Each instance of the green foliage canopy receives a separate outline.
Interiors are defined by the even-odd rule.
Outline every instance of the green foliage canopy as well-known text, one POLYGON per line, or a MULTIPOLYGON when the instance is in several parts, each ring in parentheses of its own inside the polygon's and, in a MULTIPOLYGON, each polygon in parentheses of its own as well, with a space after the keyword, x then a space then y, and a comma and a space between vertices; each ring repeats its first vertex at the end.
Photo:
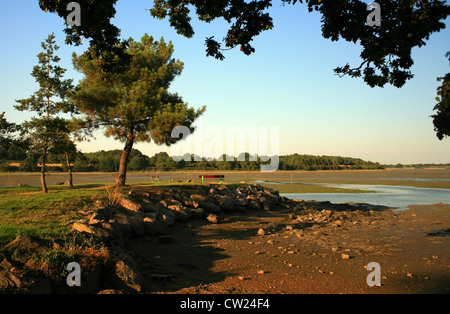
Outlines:
POLYGON ((170 145, 180 140, 171 137, 172 128, 182 125, 194 132, 193 122, 204 112, 205 107, 196 110, 188 106, 179 95, 168 91, 171 83, 182 71, 183 63, 172 58, 173 50, 173 45, 165 42, 163 38, 159 41, 155 41, 151 36, 146 34, 142 37, 141 42, 137 42, 130 38, 127 53, 131 56, 131 61, 126 71, 106 76, 102 76, 101 59, 86 53, 81 56, 74 55, 74 66, 84 76, 72 98, 77 107, 98 127, 104 127, 106 136, 111 137, 126 143, 125 144, 119 167, 118 185, 125 184, 126 169, 130 152, 135 142, 154 142, 159 145, 170 145))

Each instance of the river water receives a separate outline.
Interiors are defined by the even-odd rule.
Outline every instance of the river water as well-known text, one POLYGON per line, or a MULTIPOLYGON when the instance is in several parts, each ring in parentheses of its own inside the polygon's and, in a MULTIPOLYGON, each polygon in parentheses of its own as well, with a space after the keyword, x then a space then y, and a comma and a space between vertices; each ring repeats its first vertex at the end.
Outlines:
POLYGON ((382 205, 394 208, 398 211, 405 210, 410 205, 424 205, 441 203, 450 204, 450 189, 421 188, 404 186, 370 185, 346 184, 322 184, 326 186, 341 188, 366 190, 375 192, 377 193, 306 193, 300 194, 294 193, 280 194, 286 197, 293 199, 297 199, 323 201, 329 201, 333 203, 344 203, 348 202, 363 203, 367 203, 375 205, 382 205))

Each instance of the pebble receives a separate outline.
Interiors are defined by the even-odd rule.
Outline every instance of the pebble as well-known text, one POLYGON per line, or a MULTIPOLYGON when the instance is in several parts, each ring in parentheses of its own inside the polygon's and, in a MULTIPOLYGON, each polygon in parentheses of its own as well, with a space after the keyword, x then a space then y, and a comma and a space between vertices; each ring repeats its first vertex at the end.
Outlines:
POLYGON ((261 236, 265 235, 265 233, 264 229, 260 228, 257 232, 257 234, 261 236))
POLYGON ((343 259, 350 259, 350 256, 347 254, 342 254, 341 257, 343 259))

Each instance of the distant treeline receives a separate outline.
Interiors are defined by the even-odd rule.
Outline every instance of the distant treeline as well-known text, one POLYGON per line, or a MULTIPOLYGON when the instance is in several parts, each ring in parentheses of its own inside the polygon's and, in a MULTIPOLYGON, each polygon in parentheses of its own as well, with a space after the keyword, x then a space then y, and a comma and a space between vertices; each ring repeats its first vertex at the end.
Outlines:
POLYGON ((399 163, 394 165, 395 164, 384 165, 386 169, 387 168, 413 168, 417 169, 424 168, 443 168, 450 169, 450 163, 440 163, 438 164, 434 163, 430 163, 422 164, 424 163, 418 164, 401 164, 399 163))
MULTIPOLYGON (((151 157, 146 156, 136 149, 133 149, 130 155, 127 169, 130 171, 170 171, 183 170, 187 171, 192 170, 217 170, 221 171, 230 170, 238 170, 256 171, 260 170, 261 164, 267 164, 270 162, 262 162, 258 156, 256 161, 249 161, 254 159, 251 155, 247 153, 239 155, 238 158, 222 156, 224 161, 208 160, 192 155, 190 156, 191 161, 176 161, 165 152, 158 153, 151 157)), ((333 156, 318 156, 294 154, 279 157, 279 170, 341 170, 345 169, 349 170, 372 169, 384 169, 383 165, 376 163, 356 158, 333 156)), ((119 163, 122 150, 101 151, 93 153, 80 153, 77 157, 73 164, 73 171, 82 172, 117 172, 119 168, 119 163)), ((28 154, 25 159, 21 160, 11 160, 1 166, 1 170, 6 171, 40 171, 38 165, 37 167, 39 155, 28 154)), ((51 171, 65 171, 67 167, 64 162, 63 156, 51 155, 48 161, 48 169, 51 171)))

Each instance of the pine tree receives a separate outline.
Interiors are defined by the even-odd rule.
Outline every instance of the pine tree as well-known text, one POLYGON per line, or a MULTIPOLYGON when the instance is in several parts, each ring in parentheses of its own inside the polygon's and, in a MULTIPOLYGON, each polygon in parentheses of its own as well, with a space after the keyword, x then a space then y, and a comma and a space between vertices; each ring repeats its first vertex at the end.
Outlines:
POLYGON ((37 116, 22 124, 22 132, 29 138, 32 150, 39 152, 41 156, 40 164, 41 172, 41 186, 44 193, 48 193, 45 175, 47 158, 51 150, 61 143, 62 138, 68 137, 68 120, 61 118, 56 115, 63 113, 74 112, 74 108, 68 100, 68 96, 73 90, 72 79, 63 79, 63 75, 67 71, 58 65, 60 58, 54 54, 59 48, 55 43, 55 37, 53 33, 41 44, 44 51, 38 54, 39 64, 34 66, 31 74, 39 85, 41 87, 31 97, 26 99, 16 100, 19 104, 14 107, 21 111, 31 111, 36 112, 37 116))
POLYGON ((187 105, 178 94, 170 93, 168 90, 175 77, 181 74, 183 63, 172 58, 173 50, 173 45, 165 43, 164 39, 155 42, 152 36, 145 34, 139 43, 129 38, 127 53, 131 58, 131 62, 125 71, 111 75, 103 75, 101 57, 91 56, 88 52, 81 56, 74 55, 74 67, 85 76, 78 86, 72 99, 80 111, 86 115, 97 126, 105 128, 105 134, 125 143, 120 159, 117 186, 124 186, 126 181, 126 171, 130 153, 135 142, 154 142, 159 145, 163 144, 168 145, 175 143, 180 139, 171 138, 171 132, 174 127, 182 125, 193 131, 192 123, 204 112, 205 108, 195 110, 187 105))

